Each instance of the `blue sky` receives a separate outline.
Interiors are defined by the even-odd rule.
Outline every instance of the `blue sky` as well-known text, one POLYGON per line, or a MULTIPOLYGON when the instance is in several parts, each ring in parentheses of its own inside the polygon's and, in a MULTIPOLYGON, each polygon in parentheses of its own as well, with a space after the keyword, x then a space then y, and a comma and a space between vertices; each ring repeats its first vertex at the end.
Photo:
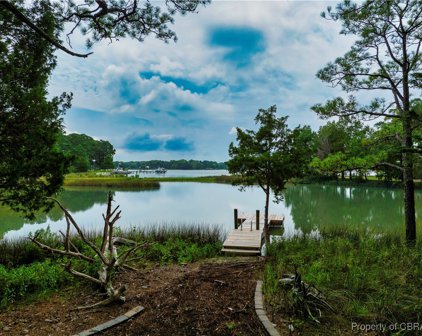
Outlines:
MULTIPOLYGON (((345 53, 352 43, 352 39, 339 34, 339 24, 320 18, 320 12, 336 2, 302 1, 215 1, 197 13, 177 17, 173 28, 178 36, 178 42, 166 44, 149 36, 143 43, 126 39, 110 44, 106 42, 95 45, 89 59, 80 59, 58 52, 58 65, 50 82, 50 95, 57 95, 64 91, 74 93, 73 105, 64 118, 67 133, 85 133, 95 138, 109 140, 117 149, 115 160, 190 159, 226 161, 229 143, 236 140, 235 127, 255 128, 253 120, 258 110, 276 104, 280 115, 288 115, 290 127, 307 124, 316 130, 323 122, 309 109, 313 104, 320 103, 339 94, 338 90, 330 88, 316 78, 316 72, 328 62, 345 53)), ((84 50, 84 37, 75 35, 72 41, 73 48, 80 52, 84 50)))

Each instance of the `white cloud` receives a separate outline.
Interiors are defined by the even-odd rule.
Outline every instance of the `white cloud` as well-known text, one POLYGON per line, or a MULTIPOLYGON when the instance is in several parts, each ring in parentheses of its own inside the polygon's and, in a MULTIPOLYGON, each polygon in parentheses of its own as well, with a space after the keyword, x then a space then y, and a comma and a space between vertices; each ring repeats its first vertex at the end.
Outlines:
MULTIPOLYGON (((59 53, 58 66, 53 76, 50 91, 53 96, 65 91, 74 91, 74 106, 110 114, 131 115, 147 120, 142 131, 152 134, 173 134, 177 136, 185 135, 194 142, 198 158, 210 157, 221 160, 227 159, 227 146, 232 139, 236 127, 253 128, 257 110, 276 104, 281 114, 290 115, 289 121, 292 126, 299 124, 311 124, 315 129, 323 123, 308 108, 340 92, 327 87, 315 77, 316 72, 328 62, 343 54, 351 45, 352 39, 338 34, 340 28, 337 23, 325 21, 318 14, 333 2, 295 1, 218 1, 199 9, 199 13, 176 17, 174 28, 178 35, 179 42, 166 44, 149 36, 143 43, 128 39, 109 44, 106 40, 93 47, 94 54, 86 59, 78 59, 59 53), (262 32, 265 40, 265 50, 255 56, 250 67, 237 68, 222 59, 224 52, 221 48, 209 46, 209 31, 219 27, 248 27, 262 32), (160 76, 185 80, 210 89, 198 93, 187 87, 183 88, 168 80, 163 80, 160 76), (149 78, 143 78, 139 75, 148 72, 158 74, 149 78)), ((117 148, 129 132, 137 131, 134 124, 132 131, 129 124, 122 128, 110 127, 108 136, 117 148)), ((75 34, 73 45, 77 51, 83 50, 83 38, 75 34)), ((135 154, 119 149, 116 157, 128 159, 135 154)), ((99 136, 99 130, 93 124, 89 135, 99 136)), ((160 153, 161 158, 171 158, 172 153, 160 153)), ((72 129, 79 130, 72 122, 72 129)))

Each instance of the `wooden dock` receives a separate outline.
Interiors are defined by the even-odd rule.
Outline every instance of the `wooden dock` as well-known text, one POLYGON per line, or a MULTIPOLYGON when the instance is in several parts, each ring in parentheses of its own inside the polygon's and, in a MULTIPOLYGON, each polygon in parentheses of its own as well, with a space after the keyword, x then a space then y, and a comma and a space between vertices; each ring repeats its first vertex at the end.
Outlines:
MULTIPOLYGON (((255 215, 251 214, 242 213, 238 215, 237 213, 237 209, 235 209, 234 222, 234 229, 229 234, 224 242, 222 251, 228 254, 245 255, 243 256, 252 255, 261 255, 261 249, 264 238, 263 232, 264 224, 264 215, 260 215, 258 210, 255 215)), ((270 227, 283 227, 284 216, 270 215, 269 220, 270 227)))

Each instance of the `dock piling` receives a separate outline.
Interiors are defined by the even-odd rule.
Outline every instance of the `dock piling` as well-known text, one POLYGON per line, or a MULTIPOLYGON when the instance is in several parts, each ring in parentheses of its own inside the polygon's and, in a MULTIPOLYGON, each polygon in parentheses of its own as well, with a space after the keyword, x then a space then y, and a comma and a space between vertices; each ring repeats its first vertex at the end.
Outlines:
POLYGON ((238 225, 237 227, 238 223, 238 209, 234 209, 234 228, 237 229, 238 225))
POLYGON ((256 210, 256 230, 259 230, 260 224, 260 210, 256 210))

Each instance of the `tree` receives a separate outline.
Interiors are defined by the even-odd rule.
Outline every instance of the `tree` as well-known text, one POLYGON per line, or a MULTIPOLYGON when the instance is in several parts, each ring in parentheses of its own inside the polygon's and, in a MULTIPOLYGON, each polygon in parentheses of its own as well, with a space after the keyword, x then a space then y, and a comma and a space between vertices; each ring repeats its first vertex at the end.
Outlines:
POLYGON ((317 75, 321 80, 329 83, 334 86, 340 86, 345 92, 368 91, 380 92, 392 98, 376 98, 366 104, 360 104, 355 96, 351 95, 346 100, 340 97, 330 100, 325 105, 317 104, 312 109, 322 117, 343 116, 358 116, 364 119, 373 119, 381 116, 399 119, 403 130, 403 135, 401 152, 403 167, 397 166, 403 172, 406 236, 406 240, 413 245, 416 239, 416 230, 413 167, 415 148, 413 139, 414 125, 420 117, 411 108, 410 101, 415 89, 422 87, 422 59, 421 55, 422 33, 422 8, 420 0, 367 0, 362 3, 354 3, 349 0, 345 1, 337 6, 334 12, 329 6, 324 16, 342 23, 341 33, 347 35, 355 35, 357 39, 349 51, 319 71, 317 75))
MULTIPOLYGON (((174 23, 174 15, 178 13, 185 14, 189 12, 195 12, 198 6, 207 4, 211 0, 165 0, 165 12, 162 12, 162 6, 155 6, 149 1, 130 0, 126 1, 118 0, 86 0, 82 1, 66 0, 50 0, 58 24, 71 23, 72 27, 66 36, 70 46, 70 37, 76 29, 80 29, 83 34, 88 36, 86 43, 89 48, 95 42, 106 39, 111 42, 121 38, 130 37, 142 42, 146 36, 152 34, 164 41, 177 40, 176 35, 167 25, 174 23)), ((80 57, 86 57, 93 53, 82 54, 74 52, 64 46, 58 37, 38 26, 36 22, 18 6, 23 4, 23 0, 1 0, 0 5, 4 10, 13 15, 14 19, 25 25, 40 37, 59 49, 73 56, 80 57)))
MULTIPOLYGON (((385 120, 376 124, 375 129, 368 142, 372 149, 383 153, 384 159, 384 163, 376 167, 379 175, 387 181, 392 181, 393 179, 402 180, 403 176, 402 171, 396 168, 397 165, 402 167, 402 157, 401 153, 403 134, 403 129, 400 120, 396 118, 386 118, 385 120)), ((414 145, 416 150, 420 151, 422 146, 422 128, 415 124, 413 133, 414 145)), ((421 167, 422 157, 420 154, 414 156, 414 165, 413 173, 415 178, 420 178, 422 170, 421 167)), ((411 103, 411 107, 417 114, 422 115, 422 100, 418 99, 414 99, 411 103)))
POLYGON ((260 109, 254 121, 259 125, 258 131, 237 129, 237 147, 232 142, 229 147, 229 156, 232 158, 227 162, 229 173, 241 175, 238 183, 243 187, 257 185, 265 192, 264 233, 268 243, 269 229, 268 224, 269 202, 271 190, 274 194, 276 201, 280 200, 282 191, 285 187, 286 182, 293 177, 300 175, 303 169, 298 158, 302 159, 305 155, 302 151, 304 147, 301 146, 295 147, 295 144, 306 144, 309 138, 305 136, 308 130, 306 127, 303 133, 298 129, 293 133, 287 126, 287 116, 281 117, 276 116, 277 109, 275 105, 265 109, 260 109))
POLYGON ((332 121, 321 127, 318 132, 318 146, 317 155, 311 163, 311 167, 321 173, 325 174, 329 173, 335 177, 340 173, 344 180, 347 170, 349 173, 350 179, 352 179, 352 171, 358 171, 361 176, 365 174, 368 170, 373 168, 378 161, 378 156, 374 155, 373 151, 369 149, 368 141, 372 131, 370 127, 364 125, 361 121, 348 117, 344 117, 337 121, 332 121))
POLYGON ((102 140, 96 140, 84 134, 71 134, 67 135, 61 135, 58 142, 58 147, 71 161, 70 172, 82 172, 87 171, 92 168, 95 163, 95 169, 109 169, 114 167, 113 162, 113 156, 115 153, 115 149, 108 141, 102 140))
MULTIPOLYGON (((54 147, 58 136, 62 131, 62 124, 61 115, 70 105, 71 96, 64 94, 51 100, 46 99, 47 92, 48 78, 56 64, 52 46, 45 40, 33 35, 31 30, 26 27, 20 27, 14 18, 10 17, 9 13, 0 7, 0 78, 0 201, 16 210, 25 210, 29 216, 35 210, 43 207, 47 208, 51 207, 51 202, 46 201, 45 197, 50 196, 57 192, 62 185, 63 177, 67 164, 67 158, 54 147)), ((58 26, 47 2, 39 1, 27 13, 28 17, 51 36, 58 34, 58 26)))

